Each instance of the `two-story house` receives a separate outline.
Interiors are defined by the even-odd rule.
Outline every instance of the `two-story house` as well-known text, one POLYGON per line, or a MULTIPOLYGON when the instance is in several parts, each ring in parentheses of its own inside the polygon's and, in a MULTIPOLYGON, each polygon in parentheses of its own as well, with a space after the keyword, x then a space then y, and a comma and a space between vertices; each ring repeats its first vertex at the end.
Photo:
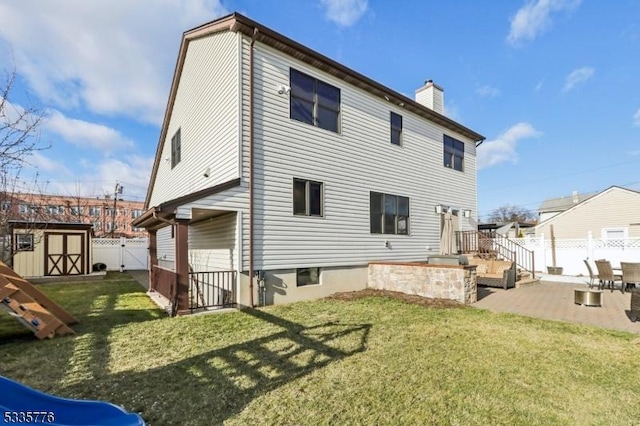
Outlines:
POLYGON ((244 16, 235 13, 188 31, 183 36, 147 195, 144 214, 132 223, 148 230, 150 237, 151 288, 171 298, 178 312, 183 312, 203 297, 203 280, 216 280, 215 287, 224 288, 224 301, 240 305, 280 303, 325 296, 335 292, 366 288, 369 261, 420 261, 438 252, 443 213, 450 210, 456 213, 458 230, 474 230, 477 216, 476 149, 484 137, 443 115, 443 90, 430 80, 417 90, 413 100, 244 16))

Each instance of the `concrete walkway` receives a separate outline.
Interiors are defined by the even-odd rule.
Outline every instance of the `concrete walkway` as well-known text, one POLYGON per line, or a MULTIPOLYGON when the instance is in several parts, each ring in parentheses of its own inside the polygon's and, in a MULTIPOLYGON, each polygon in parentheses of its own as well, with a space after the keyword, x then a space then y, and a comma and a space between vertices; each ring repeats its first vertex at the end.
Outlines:
POLYGON ((507 312, 534 317, 592 325, 609 329, 640 333, 640 321, 633 323, 630 318, 630 292, 622 293, 619 289, 613 290, 605 289, 602 297, 603 307, 590 307, 574 304, 574 288, 588 288, 588 278, 582 277, 550 276, 542 275, 541 280, 538 284, 507 290, 483 287, 478 287, 478 301, 471 306, 499 312, 507 312))
POLYGON ((144 270, 131 270, 126 272, 139 283, 147 290, 149 289, 149 280, 148 271, 144 270))

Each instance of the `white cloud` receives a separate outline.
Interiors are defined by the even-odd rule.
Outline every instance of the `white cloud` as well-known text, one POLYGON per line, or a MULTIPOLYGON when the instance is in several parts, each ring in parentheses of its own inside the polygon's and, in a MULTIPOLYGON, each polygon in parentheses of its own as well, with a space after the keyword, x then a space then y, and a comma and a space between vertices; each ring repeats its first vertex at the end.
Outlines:
POLYGON ((113 193, 115 182, 120 182, 124 188, 123 198, 128 199, 144 199, 149 182, 153 162, 153 158, 134 155, 122 159, 110 158, 96 165, 95 170, 97 176, 93 179, 103 182, 102 189, 104 193, 113 193))
POLYGON ((539 82, 534 88, 534 89, 537 93, 538 92, 542 89, 544 83, 543 82, 543 81, 539 82))
POLYGON ((49 173, 53 172, 65 174, 69 174, 70 172, 64 165, 64 164, 49 157, 45 155, 46 151, 33 151, 27 159, 27 162, 33 167, 40 171, 49 173))
POLYGON ((633 125, 637 127, 640 127, 640 109, 638 109, 634 115, 633 118, 633 125))
POLYGON ((103 125, 66 117, 61 113, 57 111, 51 111, 43 126, 43 130, 50 132, 62 137, 66 141, 80 148, 95 149, 99 151, 108 153, 123 148, 133 148, 134 143, 116 130, 103 125))
POLYGON ((590 67, 582 67, 571 72, 565 79, 565 84, 561 92, 567 92, 573 89, 580 84, 584 83, 588 80, 593 76, 595 72, 594 68, 590 67))
POLYGON ((494 97, 498 97, 501 93, 499 89, 495 87, 488 85, 484 85, 476 89, 476 94, 477 94, 482 97, 487 97, 491 98, 494 97))
POLYGON ((368 0, 320 0, 322 6, 326 8, 326 17, 339 26, 344 28, 354 25, 364 14, 368 8, 368 0))
POLYGON ((132 155, 128 155, 121 158, 106 157, 101 159, 93 159, 87 163, 80 161, 77 170, 63 174, 58 170, 53 173, 40 170, 38 179, 43 187, 40 192, 78 196, 101 197, 105 194, 113 194, 116 182, 120 183, 124 187, 123 198, 129 200, 144 200, 148 185, 153 158, 132 155))
POLYGON ((516 45, 523 41, 529 41, 534 39, 552 24, 552 14, 563 11, 574 11, 580 4, 582 0, 537 0, 535 1, 528 1, 525 5, 521 7, 511 19, 511 25, 509 34, 507 40, 511 45, 516 45))
POLYGON ((22 0, 18 2, 1 2, 0 7, 0 37, 10 45, 13 51, 18 71, 25 77, 31 88, 42 100, 63 108, 86 107, 95 113, 131 117, 139 121, 160 124, 172 75, 161 70, 173 69, 182 32, 207 20, 212 20, 227 12, 218 0, 137 0, 133 2, 121 0, 108 1, 62 0, 54 2, 44 2, 36 0, 22 0))
POLYGON ((536 130, 531 124, 525 122, 521 122, 514 125, 503 133, 496 139, 484 142, 477 150, 477 159, 478 169, 488 168, 506 162, 517 163, 518 157, 516 150, 518 142, 523 139, 531 138, 540 136, 542 133, 536 130))

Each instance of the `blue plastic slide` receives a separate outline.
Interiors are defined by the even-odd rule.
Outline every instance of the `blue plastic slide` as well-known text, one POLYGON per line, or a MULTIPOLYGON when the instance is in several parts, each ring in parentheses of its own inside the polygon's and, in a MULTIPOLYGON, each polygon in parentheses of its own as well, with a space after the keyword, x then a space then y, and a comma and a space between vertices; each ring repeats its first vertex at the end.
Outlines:
POLYGON ((0 376, 0 423, 5 425, 36 424, 43 425, 66 426, 76 425, 89 426, 115 425, 122 426, 142 426, 146 424, 138 414, 128 413, 120 407, 110 403, 98 401, 66 399, 50 395, 30 388, 7 378, 0 376))

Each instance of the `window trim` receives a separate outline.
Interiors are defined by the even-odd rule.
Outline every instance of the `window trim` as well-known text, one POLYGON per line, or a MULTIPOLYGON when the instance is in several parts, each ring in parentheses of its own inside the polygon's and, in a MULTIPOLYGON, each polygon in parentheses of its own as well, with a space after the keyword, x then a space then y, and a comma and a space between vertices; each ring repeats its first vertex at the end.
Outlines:
POLYGON ((403 147, 403 116, 392 111, 390 111, 390 141, 391 145, 403 147), (399 127, 394 125, 394 117, 399 119, 399 127), (397 134, 397 144, 394 140, 394 135, 397 134))
POLYGON ((464 173, 465 168, 464 165, 464 152, 465 154, 464 146, 465 146, 464 142, 443 133, 443 163, 444 167, 450 169, 459 171, 464 173), (460 158, 460 168, 456 168, 456 158, 460 158), (456 145, 460 146, 462 149, 456 149, 456 145), (457 153, 461 153, 461 155, 456 155, 457 153), (446 161, 449 160, 449 163, 446 161))
POLYGON ((35 243, 34 234, 32 233, 15 233, 16 238, 15 242, 16 252, 34 251, 34 247, 35 243), (22 236, 22 238, 28 237, 26 242, 24 241, 20 241, 22 236), (24 246, 28 248, 20 248, 24 246))
POLYGON ((175 168, 179 164, 181 160, 181 128, 179 128, 174 134, 171 139, 171 169, 175 168))
POLYGON ((375 191, 370 191, 369 202, 370 234, 375 235, 392 235, 411 236, 411 231, 410 220, 411 216, 410 211, 411 202, 409 197, 392 194, 383 193, 375 191), (394 232, 387 232, 385 224, 385 216, 392 214, 385 212, 387 204, 386 197, 395 197, 394 220, 394 232), (374 212, 372 208, 374 194, 380 196, 380 211, 374 212), (406 210, 407 214, 405 216, 399 213, 401 200, 406 200, 407 209, 406 210), (406 232, 399 232, 399 221, 402 217, 406 218, 406 232), (374 223, 373 221, 374 215, 378 215, 380 232, 374 232, 373 227, 374 223))
POLYGON ((289 119, 311 125, 315 127, 329 131, 333 133, 341 134, 341 128, 342 110, 341 106, 342 98, 341 89, 323 80, 317 78, 291 67, 290 66, 289 81, 291 89, 289 96, 289 119), (311 118, 311 122, 293 117, 293 103, 297 100, 306 103, 312 102, 311 118), (313 85, 312 93, 306 93, 297 94, 293 82, 294 74, 297 74, 312 81, 313 85), (323 103, 318 93, 318 88, 319 84, 327 86, 337 91, 337 104, 323 103), (319 111, 321 108, 335 113, 335 130, 319 125, 319 111))
POLYGON ((324 217, 324 186, 323 182, 315 181, 307 179, 297 178, 294 177, 292 181, 292 212, 294 216, 319 217, 324 217), (298 212, 296 210, 296 182, 301 182, 305 184, 304 201, 305 204, 304 213, 298 212), (311 214, 311 185, 319 185, 320 189, 319 200, 319 206, 320 214, 311 214))
POLYGON ((296 287, 300 287, 315 286, 322 284, 321 275, 322 277, 322 269, 319 267, 308 267, 304 268, 296 268, 296 287), (301 276, 300 273, 305 270, 309 270, 309 282, 303 283, 301 284, 300 280, 301 276), (312 271, 313 269, 317 270, 316 275, 316 282, 312 279, 313 275, 312 271))

